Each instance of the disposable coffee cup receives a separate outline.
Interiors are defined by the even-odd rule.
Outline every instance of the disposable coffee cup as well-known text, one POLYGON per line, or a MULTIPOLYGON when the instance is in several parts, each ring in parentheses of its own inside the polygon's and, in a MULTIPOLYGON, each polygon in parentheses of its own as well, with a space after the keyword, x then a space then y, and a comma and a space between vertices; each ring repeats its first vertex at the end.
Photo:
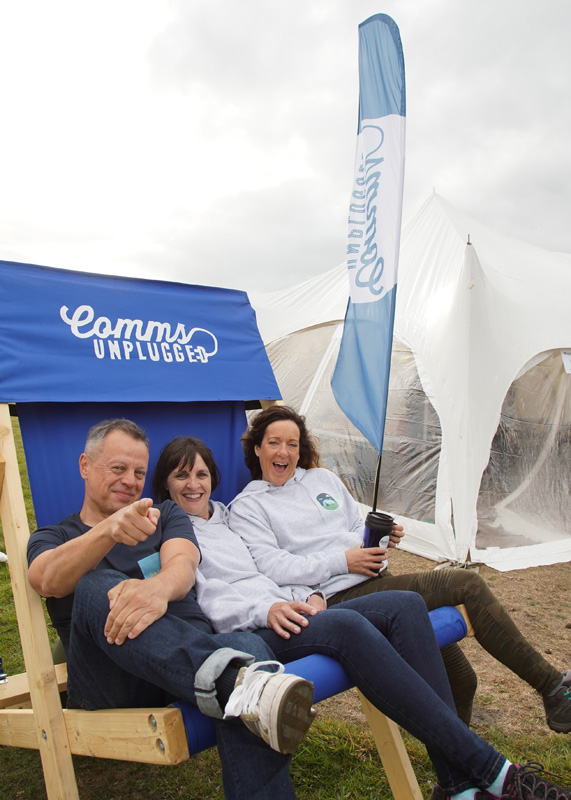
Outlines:
POLYGON ((388 514, 380 512, 368 512, 365 522, 365 529, 363 541, 363 547, 388 547, 389 537, 393 529, 394 518, 388 514))

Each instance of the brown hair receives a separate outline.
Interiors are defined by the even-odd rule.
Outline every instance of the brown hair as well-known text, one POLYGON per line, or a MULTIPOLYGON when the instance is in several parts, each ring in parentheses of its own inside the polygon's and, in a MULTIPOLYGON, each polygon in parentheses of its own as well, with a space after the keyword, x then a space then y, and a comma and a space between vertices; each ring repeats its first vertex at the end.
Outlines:
POLYGON ((241 439, 245 457, 245 462, 250 472, 252 479, 257 480, 262 478, 262 471, 259 459, 255 451, 256 446, 261 446, 267 427, 274 422, 286 420, 294 422, 298 427, 300 434, 298 466, 308 469, 320 466, 320 460, 315 441, 308 431, 304 417, 299 414, 291 407, 274 405, 264 410, 255 417, 241 439))
POLYGON ((153 490, 156 502, 161 502, 166 499, 171 499, 167 486, 167 481, 170 474, 179 467, 192 469, 197 455, 201 456, 211 475, 212 490, 214 491, 220 482, 220 474, 213 455, 209 448, 199 439, 191 437, 178 437, 163 447, 155 468, 153 479, 153 490))

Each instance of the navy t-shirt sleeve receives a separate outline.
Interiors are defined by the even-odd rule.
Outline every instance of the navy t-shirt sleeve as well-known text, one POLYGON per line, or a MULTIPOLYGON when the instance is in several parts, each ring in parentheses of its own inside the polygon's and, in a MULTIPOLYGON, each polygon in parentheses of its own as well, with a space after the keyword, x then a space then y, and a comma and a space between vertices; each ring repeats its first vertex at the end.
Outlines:
POLYGON ((88 530, 88 526, 84 525, 81 521, 78 514, 74 514, 67 518, 57 525, 40 528, 35 531, 28 540, 27 553, 28 566, 30 566, 34 559, 43 552, 57 547, 66 542, 83 534, 88 530))

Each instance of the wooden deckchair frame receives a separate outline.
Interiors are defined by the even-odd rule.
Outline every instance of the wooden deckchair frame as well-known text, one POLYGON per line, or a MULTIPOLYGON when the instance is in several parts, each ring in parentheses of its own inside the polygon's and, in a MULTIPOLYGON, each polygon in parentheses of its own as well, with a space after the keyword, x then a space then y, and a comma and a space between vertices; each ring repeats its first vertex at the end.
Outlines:
MULTIPOLYGON (((124 709, 91 711, 62 709, 60 694, 66 687, 67 673, 66 664, 54 666, 47 631, 42 601, 28 583, 26 554, 29 531, 8 404, 0 404, 0 509, 26 673, 9 677, 8 682, 0 685, 0 745, 36 749, 40 752, 48 800, 77 800, 79 796, 72 758, 72 754, 176 766, 190 757, 181 711, 177 708, 124 709)), ((395 800, 422 800, 422 795, 397 725, 374 707, 359 693, 384 768, 395 800)))
POLYGON ((71 754, 88 755, 158 764, 177 764, 187 759, 189 755, 181 712, 173 708, 137 709, 90 712, 62 709, 59 691, 66 687, 67 672, 64 664, 56 668, 53 663, 41 599, 28 584, 26 551, 29 531, 8 405, 0 403, 0 455, 5 463, 0 509, 23 653, 27 672, 20 676, 10 676, 7 683, 0 686, 0 745, 39 749, 48 798, 65 800, 79 798, 71 754), (31 709, 19 707, 30 699, 31 709))

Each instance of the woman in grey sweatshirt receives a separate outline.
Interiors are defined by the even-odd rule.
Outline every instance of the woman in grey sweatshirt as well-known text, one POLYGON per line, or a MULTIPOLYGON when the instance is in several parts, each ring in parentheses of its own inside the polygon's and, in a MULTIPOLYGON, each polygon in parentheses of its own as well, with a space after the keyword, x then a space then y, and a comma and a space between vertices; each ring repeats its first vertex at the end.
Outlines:
MULTIPOLYGON (((488 652, 542 694, 548 726, 559 732, 571 732, 571 670, 563 674, 553 666, 526 640, 482 578, 475 571, 448 569, 394 576, 379 567, 387 558, 384 548, 362 548, 364 523, 356 503, 340 480, 331 471, 319 467, 319 455, 302 417, 290 407, 272 406, 257 415, 242 438, 246 462, 253 479, 231 504, 229 525, 246 543, 259 570, 278 584, 306 584, 325 593, 329 607, 348 600, 388 590, 406 590, 421 593, 429 610, 443 606, 465 604, 477 639, 488 652)), ((443 649, 442 654, 459 716, 469 725, 477 680, 470 663, 458 644, 443 649)), ((402 527, 395 526, 390 542, 394 547, 403 535, 402 527)))
MULTIPOLYGON (((301 583, 281 584, 259 573, 246 545, 228 526, 227 508, 209 498, 220 477, 212 454, 200 440, 179 437, 163 449, 155 471, 153 486, 157 501, 169 497, 186 510, 193 522, 203 557, 197 575, 198 601, 218 632, 253 630, 267 642, 279 660, 288 662, 316 652, 338 660, 350 678, 370 702, 425 743, 442 788, 452 798, 462 793, 458 800, 477 800, 483 788, 489 797, 505 797, 524 788, 526 800, 540 799, 538 774, 527 767, 514 766, 458 719, 424 600, 414 592, 389 592, 357 598, 327 609, 322 594, 301 583)), ((553 800, 571 800, 571 794, 553 784, 553 800)))

